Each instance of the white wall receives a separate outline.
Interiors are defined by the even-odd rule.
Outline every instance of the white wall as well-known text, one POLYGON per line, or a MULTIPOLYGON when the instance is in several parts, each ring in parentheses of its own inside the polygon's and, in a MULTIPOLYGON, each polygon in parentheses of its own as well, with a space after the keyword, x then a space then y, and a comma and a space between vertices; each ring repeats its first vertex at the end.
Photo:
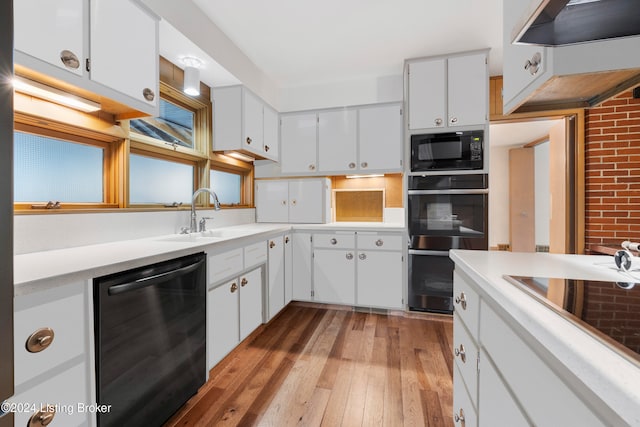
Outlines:
MULTIPOLYGON (((14 215, 14 253, 19 254, 95 244, 157 236, 178 233, 181 227, 188 226, 190 222, 190 211, 182 211, 171 210, 166 212, 116 212, 94 213, 69 213, 34 215, 14 215)), ((255 222, 255 209, 224 209, 219 211, 209 210, 198 210, 198 217, 207 216, 215 218, 207 222, 208 228, 214 228, 255 222)))
POLYGON ((403 81, 402 70, 399 70, 399 75, 380 77, 366 76, 359 79, 297 87, 285 87, 279 89, 278 104, 278 111, 283 112, 328 108, 388 102, 403 101, 403 81))
POLYGON ((550 146, 549 142, 536 145, 534 149, 535 175, 535 244, 548 246, 550 239, 550 176, 549 172, 550 158, 549 150, 550 146))
POLYGON ((514 146, 490 146, 489 192, 489 248, 494 247, 500 244, 506 244, 510 243, 509 226, 509 151, 514 146))

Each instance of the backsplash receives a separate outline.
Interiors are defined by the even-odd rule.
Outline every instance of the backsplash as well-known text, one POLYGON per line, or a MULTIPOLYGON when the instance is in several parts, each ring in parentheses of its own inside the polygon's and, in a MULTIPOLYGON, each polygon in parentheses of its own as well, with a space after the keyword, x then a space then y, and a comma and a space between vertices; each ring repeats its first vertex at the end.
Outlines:
MULTIPOLYGON (((38 215, 14 215, 14 254, 19 254, 118 241, 142 238, 177 233, 190 222, 190 210, 173 210, 164 212, 116 212, 94 213, 69 213, 38 215)), ((224 209, 219 211, 207 210, 198 210, 198 217, 207 216, 215 218, 207 222, 207 228, 214 228, 255 222, 255 209, 224 209)))
POLYGON ((610 244, 619 244, 624 240, 640 241, 640 99, 634 97, 630 89, 595 107, 586 110, 585 185, 585 241, 587 253, 591 245, 610 244))

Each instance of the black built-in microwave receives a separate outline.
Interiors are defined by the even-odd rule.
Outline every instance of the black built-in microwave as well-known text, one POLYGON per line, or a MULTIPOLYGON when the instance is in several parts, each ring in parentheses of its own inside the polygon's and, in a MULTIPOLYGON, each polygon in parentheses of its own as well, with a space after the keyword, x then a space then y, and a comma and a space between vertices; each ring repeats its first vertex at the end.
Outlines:
POLYGON ((480 130, 466 131, 411 135, 411 172, 450 170, 482 170, 484 165, 484 131, 480 130))

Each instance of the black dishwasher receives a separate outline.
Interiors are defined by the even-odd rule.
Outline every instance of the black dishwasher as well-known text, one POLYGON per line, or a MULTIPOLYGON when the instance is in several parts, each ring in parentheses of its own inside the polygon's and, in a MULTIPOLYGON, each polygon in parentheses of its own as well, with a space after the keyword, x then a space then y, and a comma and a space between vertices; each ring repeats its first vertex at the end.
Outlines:
POLYGON ((97 404, 104 405, 105 411, 97 413, 98 426, 160 426, 195 393, 206 379, 206 254, 200 253, 94 279, 94 304, 97 404))

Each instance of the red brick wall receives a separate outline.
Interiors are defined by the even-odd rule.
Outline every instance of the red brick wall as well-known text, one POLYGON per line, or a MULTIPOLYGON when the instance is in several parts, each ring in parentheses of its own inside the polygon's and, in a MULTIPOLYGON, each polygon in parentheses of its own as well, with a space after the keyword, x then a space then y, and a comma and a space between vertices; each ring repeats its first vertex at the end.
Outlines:
POLYGON ((586 178, 585 213, 585 239, 587 252, 591 245, 604 244, 619 244, 624 240, 640 241, 640 99, 634 99, 630 89, 595 107, 586 110, 585 171, 586 178))

